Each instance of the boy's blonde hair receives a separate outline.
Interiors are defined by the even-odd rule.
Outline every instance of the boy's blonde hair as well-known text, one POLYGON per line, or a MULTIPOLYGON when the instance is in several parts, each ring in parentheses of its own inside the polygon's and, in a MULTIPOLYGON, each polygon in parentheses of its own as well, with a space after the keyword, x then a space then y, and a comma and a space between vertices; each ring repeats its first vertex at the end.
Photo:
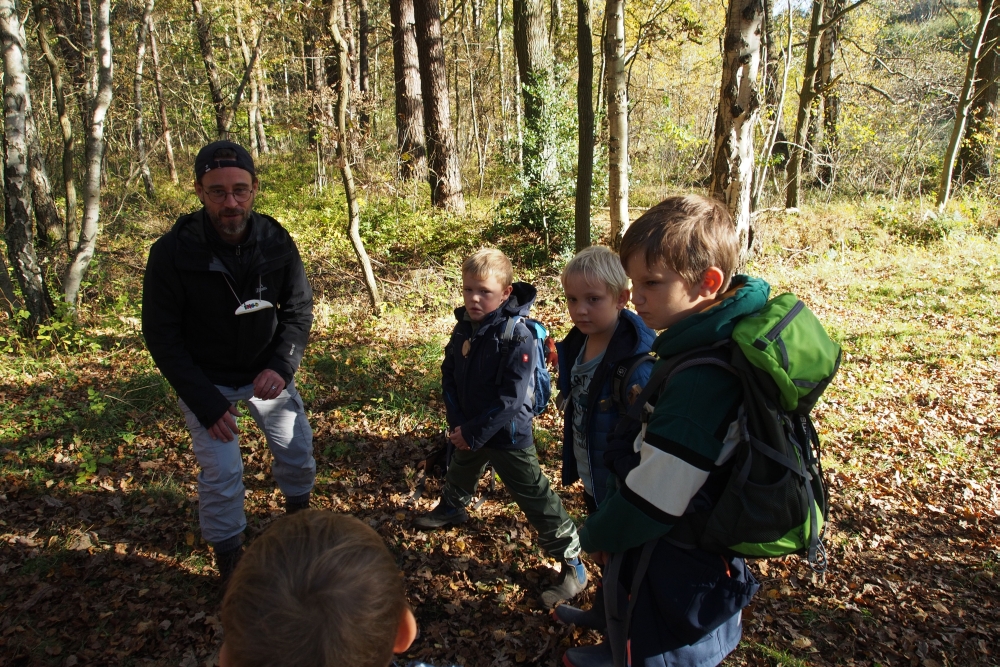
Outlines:
POLYGON ((562 284, 565 290, 567 278, 572 275, 581 275, 588 284, 595 285, 604 285, 612 295, 616 296, 628 287, 628 277, 625 272, 620 259, 610 248, 603 246, 590 246, 577 253, 566 265, 560 277, 562 284))
POLYGON ((352 516, 310 509, 277 520, 255 541, 242 558, 229 583, 221 610, 227 650, 235 667, 339 667, 345 665, 361 667, 384 667, 390 664, 399 623, 406 608, 402 576, 384 542, 372 528, 352 516))
POLYGON ((502 251, 491 248, 484 248, 475 252, 462 263, 462 273, 470 275, 478 279, 485 279, 491 277, 495 277, 504 289, 513 283, 513 269, 510 261, 502 251))
POLYGON ((621 263, 626 264, 635 253, 642 253, 648 267, 661 262, 681 276, 688 285, 699 284, 707 268, 715 266, 722 270, 725 279, 720 292, 727 289, 739 260, 740 244, 732 219, 725 205, 718 201, 694 194, 668 198, 649 209, 628 228, 622 240, 620 253, 621 263))

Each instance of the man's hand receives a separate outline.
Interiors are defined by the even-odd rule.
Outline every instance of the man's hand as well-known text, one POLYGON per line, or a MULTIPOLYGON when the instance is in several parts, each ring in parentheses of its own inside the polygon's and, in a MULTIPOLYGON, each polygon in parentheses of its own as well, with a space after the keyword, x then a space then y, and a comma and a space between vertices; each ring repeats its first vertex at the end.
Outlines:
POLYGON ((237 408, 231 404, 225 414, 212 426, 208 430, 209 433, 213 440, 220 440, 224 442, 231 442, 239 431, 234 417, 240 416, 237 408))
POLYGON ((457 426, 454 430, 450 432, 448 437, 451 442, 457 449, 467 451, 471 450, 471 448, 463 437, 461 430, 461 426, 457 426))
POLYGON ((278 373, 270 369, 265 369, 258 374, 254 381, 254 397, 264 400, 274 399, 282 392, 285 387, 285 382, 278 373))
POLYGON ((610 559, 610 553, 603 551, 599 551, 589 554, 592 561, 599 566, 604 567, 607 565, 610 559))

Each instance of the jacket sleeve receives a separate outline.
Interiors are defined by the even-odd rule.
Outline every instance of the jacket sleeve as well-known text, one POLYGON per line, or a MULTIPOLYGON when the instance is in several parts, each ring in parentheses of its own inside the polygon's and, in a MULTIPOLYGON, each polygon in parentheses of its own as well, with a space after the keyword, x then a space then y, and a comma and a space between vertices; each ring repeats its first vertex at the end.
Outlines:
POLYGON ((184 343, 183 316, 186 298, 168 246, 170 239, 166 237, 154 244, 150 251, 144 276, 142 310, 142 328, 147 347, 156 365, 180 397, 207 429, 215 424, 229 408, 230 403, 194 362, 184 343))
POLYGON ((458 397, 458 389, 455 377, 455 356, 458 337, 457 324, 446 347, 441 369, 442 375, 442 395, 446 409, 446 417, 449 429, 453 429, 464 424, 467 420, 459 404, 458 397))
POLYGON ((483 412, 462 424, 463 437, 473 450, 480 448, 508 423, 515 419, 526 403, 529 385, 533 382, 536 344, 535 340, 522 323, 518 323, 506 355, 500 362, 503 369, 497 398, 489 404, 483 412))
POLYGON ((610 494, 599 510, 588 518, 581 532, 581 543, 587 551, 621 552, 667 533, 686 512, 689 504, 705 483, 724 452, 725 446, 718 436, 719 428, 741 397, 735 378, 723 369, 702 366, 679 373, 660 396, 641 439, 637 465, 627 472, 617 465, 615 470, 621 479, 617 493, 610 494))
POLYGON ((284 287, 277 304, 277 326, 274 336, 278 342, 273 355, 267 366, 279 374, 287 384, 291 381, 301 361, 308 339, 313 319, 312 309, 313 305, 312 292, 306 276, 302 261, 296 248, 294 260, 288 265, 284 287))

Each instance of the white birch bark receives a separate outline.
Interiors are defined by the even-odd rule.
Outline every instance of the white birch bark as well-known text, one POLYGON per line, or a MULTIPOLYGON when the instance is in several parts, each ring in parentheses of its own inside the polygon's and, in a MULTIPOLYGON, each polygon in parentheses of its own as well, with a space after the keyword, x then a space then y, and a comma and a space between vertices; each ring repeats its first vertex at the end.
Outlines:
POLYGON ((723 65, 719 103, 716 120, 712 174, 710 194, 726 203, 734 221, 741 245, 741 264, 745 262, 749 249, 754 158, 754 128, 757 122, 761 99, 758 81, 758 72, 761 58, 763 9, 758 0, 730 0, 724 42, 723 65))
POLYGON ((110 28, 110 0, 99 0, 95 14, 95 39, 98 52, 97 83, 90 104, 86 134, 84 192, 84 207, 80 238, 76 254, 68 268, 64 282, 64 298, 73 310, 76 306, 81 284, 93 257, 99 230, 102 160, 105 146, 104 127, 108 109, 112 99, 112 80, 113 70, 110 28))
POLYGON ((136 65, 133 83, 134 107, 134 138, 140 170, 147 196, 155 199, 155 190, 149 166, 143 130, 143 110, 142 85, 147 36, 149 31, 149 23, 154 7, 154 0, 146 0, 143 15, 137 30, 137 40, 136 65))
POLYGON ((625 49, 624 0, 607 0, 605 13, 607 22, 604 49, 606 55, 607 119, 609 132, 608 147, 610 235, 611 245, 616 248, 629 224, 628 126, 628 97, 625 70, 625 49))

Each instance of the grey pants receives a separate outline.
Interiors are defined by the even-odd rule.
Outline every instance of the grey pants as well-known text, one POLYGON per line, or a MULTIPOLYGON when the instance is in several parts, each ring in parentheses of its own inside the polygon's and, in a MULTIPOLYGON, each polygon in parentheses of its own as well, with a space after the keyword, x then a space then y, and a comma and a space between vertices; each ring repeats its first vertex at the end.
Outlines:
MULTIPOLYGON (((238 388, 216 386, 231 404, 244 401, 252 417, 264 433, 273 458, 272 476, 285 497, 301 496, 310 492, 314 486, 316 465, 312 453, 312 431, 308 423, 301 398, 291 382, 275 399, 263 400, 253 397, 253 384, 238 388)), ((201 469, 198 478, 200 524, 203 538, 212 545, 237 536, 245 530, 243 466, 238 437, 228 442, 213 439, 206 429, 183 401, 178 400, 191 433, 193 450, 201 469)))
POLYGON ((486 465, 491 464, 509 492, 532 526, 538 531, 540 547, 553 558, 562 560, 577 557, 581 549, 576 527, 564 508, 560 498, 552 489, 548 479, 540 470, 535 446, 520 450, 502 450, 483 447, 474 451, 455 450, 446 475, 446 483, 442 492, 442 500, 454 507, 464 507, 470 502, 478 481, 486 465))

